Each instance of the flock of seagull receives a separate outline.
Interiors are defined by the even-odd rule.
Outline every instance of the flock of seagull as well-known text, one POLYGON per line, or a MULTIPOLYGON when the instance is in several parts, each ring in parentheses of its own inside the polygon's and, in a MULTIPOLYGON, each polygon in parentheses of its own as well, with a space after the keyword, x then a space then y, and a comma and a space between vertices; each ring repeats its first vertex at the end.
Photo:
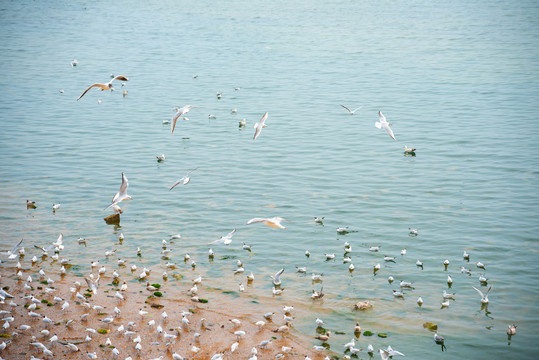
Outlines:
MULTIPOLYGON (((89 294, 97 295, 100 288, 100 282, 110 271, 104 266, 99 267, 99 262, 92 262, 90 274, 85 279, 86 286, 77 280, 70 289, 72 300, 53 295, 56 290, 53 285, 56 281, 49 276, 45 281, 46 273, 41 268, 37 276, 45 286, 44 294, 53 297, 54 303, 44 299, 40 299, 31 293, 38 289, 31 274, 25 279, 22 271, 29 272, 38 261, 38 256, 32 256, 30 268, 24 269, 21 263, 24 258, 25 250, 21 241, 10 250, 2 253, 9 260, 20 259, 15 267, 19 290, 23 294, 24 306, 29 310, 27 320, 32 321, 40 319, 48 326, 56 323, 45 314, 34 311, 42 303, 52 306, 59 304, 62 312, 67 312, 74 302, 79 307, 88 309, 77 322, 87 321, 91 315, 90 309, 101 311, 105 307, 91 301, 89 294)), ((45 356, 55 357, 50 345, 59 344, 72 351, 80 351, 79 347, 73 342, 62 340, 55 335, 49 338, 47 342, 38 340, 38 336, 50 336, 50 331, 46 329, 33 336, 30 345, 45 356)), ((41 250, 41 259, 51 258, 53 263, 58 262, 61 266, 58 276, 65 276, 71 261, 60 257, 60 253, 64 249, 63 234, 57 240, 46 247, 34 246, 41 250)), ((6 290, 0 290, 0 316, 5 331, 15 319, 9 309, 22 305, 14 301, 15 296, 6 290)), ((189 312, 183 312, 180 324, 175 333, 169 333, 153 319, 147 324, 159 333, 168 345, 174 343, 182 328, 186 328, 190 325, 189 312)), ((110 204, 103 210, 110 209, 119 214, 124 213, 118 204, 133 198, 127 194, 129 183, 126 175, 122 171, 122 180, 119 191, 114 195, 110 204)), ((128 290, 126 281, 115 291, 114 298, 119 302, 114 311, 114 315, 98 320, 104 324, 109 325, 118 321, 117 317, 123 311, 119 307, 126 298, 123 294, 128 290)), ((141 351, 144 341, 135 329, 135 322, 117 327, 117 332, 123 334, 133 340, 134 350, 141 351)), ((223 359, 227 353, 233 358, 240 341, 247 333, 243 330, 237 329, 233 333, 237 338, 227 351, 216 353, 210 358, 214 360, 223 359)), ((286 229, 281 223, 286 220, 280 217, 258 218, 249 219, 245 225, 260 223, 273 228, 286 229)), ((93 83, 76 99, 79 100, 93 88, 104 90, 111 90, 113 81, 129 81, 125 75, 114 76, 108 83, 93 83)), ((286 333, 292 325, 292 306, 284 306, 283 311, 284 324, 273 331, 277 333, 286 333)), ((283 293, 282 278, 285 268, 281 269, 271 276, 273 286, 271 295, 278 296, 283 293)), ((146 283, 146 290, 155 293, 160 289, 148 281, 152 269, 144 268, 136 278, 146 283)), ((380 110, 378 111, 379 121, 374 123, 377 128, 384 129, 391 138, 396 139, 390 124, 380 110)), ((394 298, 404 298, 406 292, 413 290, 413 283, 401 280, 399 285, 400 289, 392 289, 394 298)), ((197 106, 187 105, 177 109, 170 122, 173 135, 178 119, 197 106)), ((323 319, 316 318, 316 329, 324 329, 315 338, 325 343, 331 338, 331 331, 325 331, 323 319)), ((355 340, 344 345, 344 359, 349 359, 365 349, 356 348, 355 340)), ((193 280, 193 286, 189 289, 188 294, 193 302, 199 302, 198 287, 204 279, 200 276, 193 280)), ((268 116, 268 111, 254 125, 253 141, 257 139, 265 127, 268 116)), ((355 267, 350 256, 352 251, 350 243, 345 242, 343 262, 348 265, 348 271, 353 272, 355 267)), ((231 245, 236 228, 209 244, 211 245, 231 245)), ((383 360, 404 354, 389 347, 385 349, 378 349, 378 353, 383 360)), ((449 307, 457 294, 444 290, 442 294, 441 309, 449 307)), ((114 270, 112 276, 113 284, 119 285, 121 275, 118 271, 126 267, 125 260, 118 259, 118 270, 114 270)), ((168 189, 172 190, 179 185, 187 185, 190 181, 190 174, 199 168, 190 170, 168 189)), ((486 307, 489 301, 488 296, 492 288, 490 287, 484 292, 477 288, 473 287, 480 294, 482 306, 486 307)), ((261 328, 270 322, 274 312, 264 314, 264 320, 259 320, 255 325, 261 328)), ((274 355, 275 359, 286 358, 292 349, 283 346, 280 352, 274 355)), ((2 342, 0 346, 0 353, 18 338, 15 331, 11 340, 2 342)), ((318 300, 325 296, 322 286, 319 291, 313 289, 311 299, 318 300)), ((367 310, 373 306, 367 301, 361 301, 356 305, 356 309, 367 310)), ((170 251, 168 241, 163 240, 162 253, 167 259, 170 251)), ((445 349, 445 339, 435 332, 434 341, 445 349)), ((315 283, 323 282, 323 274, 312 273, 311 280, 315 283)), ((237 259, 237 268, 233 274, 244 274, 245 270, 241 261, 237 259)), ((416 149, 404 145, 404 154, 415 156, 416 149)), ((344 236, 351 231, 347 227, 338 227, 337 233, 344 236)), ((33 325, 22 324, 16 331, 25 331, 31 329, 33 325)), ((510 337, 516 333, 516 325, 510 325, 507 333, 510 337)), ((98 359, 98 353, 86 351, 88 359, 98 359)), ((254 347, 248 360, 256 360, 258 351, 254 347)), ((27 209, 36 209, 36 202, 27 200, 27 209)), ((266 340, 259 344, 259 349, 264 349, 273 340, 266 340)), ((384 255, 384 262, 397 262, 395 257, 384 255)), ((482 273, 479 278, 481 286, 487 286, 487 280, 482 273)), ((361 107, 352 110, 345 106, 340 105, 353 116, 361 107)), ((315 217, 314 222, 323 226, 324 217, 315 217)), ((64 323, 66 327, 72 326, 76 320, 66 319, 64 323)), ((172 356, 174 360, 185 359, 182 355, 173 352, 172 356)), ((409 228, 409 235, 418 237, 418 230, 409 228)), ((335 253, 326 253, 326 260, 335 260, 335 253)), ((307 267, 296 267, 297 273, 307 273, 307 267)), ((166 262, 165 269, 175 269, 175 263, 166 262)), ((370 343, 366 350, 372 358, 374 348, 370 343)), ((315 344, 314 351, 325 351, 326 347, 315 344)), ((361 332, 361 326, 357 323, 354 332, 358 337, 361 332)), ((121 353, 114 346, 111 354, 116 358, 121 353)), ((375 275, 382 268, 379 263, 372 268, 375 275)), ((461 272, 469 275, 472 271, 462 265, 461 272)), ((246 280, 248 283, 254 281, 254 275, 251 271, 246 280)), ((241 321, 232 319, 233 327, 240 327, 241 321)), ((160 316, 163 322, 167 321, 168 315, 164 311, 160 316)), ((194 344, 191 349, 194 355, 201 349, 194 344)), ((377 246, 371 246, 368 251, 377 252, 381 249, 377 246)), ((416 302, 420 308, 425 302, 419 296, 416 302)), ((116 249, 105 252, 106 257, 114 255, 116 249)), ((158 162, 164 161, 167 157, 163 154, 157 157, 158 162)), ((450 289, 453 279, 448 274, 447 284, 450 289)), ((464 250, 463 259, 469 261, 470 255, 464 250)), ((169 277, 166 270, 161 274, 164 281, 169 277)), ((215 256, 211 247, 208 252, 209 259, 215 256)), ((130 269, 132 275, 138 270, 135 264, 130 269)), ((88 343, 92 340, 90 335, 86 335, 84 342, 88 343)), ((484 264, 478 262, 476 267, 485 270, 484 264)), ((53 211, 60 209, 60 204, 53 204, 53 211)), ((443 263, 446 271, 450 261, 446 259, 443 263)), ((241 282, 238 289, 240 293, 244 291, 244 286, 241 282)), ((186 263, 191 259, 187 253, 183 259, 186 263)), ((415 265, 422 269, 423 263, 418 260, 415 265)), ((394 283, 394 278, 390 275, 388 279, 389 284, 394 283)), ((243 249, 250 251, 250 246, 244 243, 243 249)), ((196 261, 190 261, 191 267, 196 268, 196 261)), ((138 313, 143 316, 148 313, 141 309, 138 313)), ((112 342, 108 338, 106 346, 112 346, 112 342)), ((406 256, 406 249, 402 249, 401 256, 406 256)), ((201 329, 205 326, 203 318, 200 322, 201 329)), ((79 238, 78 243, 85 243, 85 239, 79 238)), ((137 248, 137 255, 141 256, 141 249, 137 248)), ((240 127, 245 125, 245 120, 241 120, 240 127)), ((38 357, 32 355, 31 360, 38 360, 38 357)), ((310 252, 306 251, 305 256, 310 257, 310 252)), ((200 337, 200 333, 195 333, 195 338, 200 337)), ((75 59, 71 66, 77 66, 75 59)), ((180 239, 178 235, 170 240, 180 239)), ((90 329, 85 329, 90 333, 95 333, 90 329)), ((305 359, 310 360, 309 356, 305 354, 305 359)), ((124 239, 121 234, 120 242, 124 239)))

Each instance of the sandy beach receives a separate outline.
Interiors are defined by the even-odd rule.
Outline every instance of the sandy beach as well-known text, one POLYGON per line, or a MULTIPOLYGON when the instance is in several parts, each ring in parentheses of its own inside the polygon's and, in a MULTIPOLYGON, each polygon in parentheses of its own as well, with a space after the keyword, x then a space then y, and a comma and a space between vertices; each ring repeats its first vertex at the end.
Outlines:
POLYGON ((40 279, 39 266, 32 266, 29 259, 23 262, 21 280, 16 275, 19 270, 15 267, 0 266, 1 286, 12 298, 7 297, 0 305, 4 327, 2 331, 2 339, 7 345, 0 353, 3 359, 68 359, 89 359, 94 352, 98 359, 153 359, 157 358, 172 359, 175 353, 186 359, 210 359, 217 354, 223 354, 223 359, 249 359, 256 350, 258 359, 284 358, 289 359, 304 359, 306 355, 313 359, 323 359, 326 354, 316 353, 307 339, 295 333, 292 326, 290 330, 284 329, 283 309, 271 309, 263 304, 255 304, 247 298, 228 299, 217 293, 199 293, 198 299, 208 299, 207 304, 189 296, 170 296, 170 284, 160 280, 162 297, 158 297, 146 289, 146 281, 129 282, 127 291, 120 291, 121 283, 113 284, 111 275, 101 278, 96 294, 92 294, 84 278, 68 274, 63 275, 50 273, 40 279), (49 355, 30 343, 41 343, 53 354, 49 355), (267 312, 274 312, 273 323, 262 316, 267 312), (231 345, 238 342, 237 349, 232 353, 231 345), (258 327, 256 321, 265 321, 265 325, 258 327), (235 331, 245 331, 244 335, 236 336, 235 331), (78 349, 71 349, 65 344, 74 344, 78 349), (135 341, 140 336, 140 351, 135 341), (270 342, 264 346, 259 346, 265 339, 270 342), (59 337, 57 341, 49 341, 55 335, 59 337), (117 292, 123 296, 123 300, 116 297, 117 292), (67 302, 69 306, 63 310, 62 306, 67 302), (50 324, 44 321, 45 316, 50 320, 50 324), (84 299, 77 298, 77 294, 83 295, 84 299), (185 317, 189 324, 181 322, 185 317), (46 285, 48 279, 55 281, 46 285), (115 313, 115 308, 119 309, 120 313, 115 313), (32 282, 27 282, 30 275, 32 282), (157 332, 160 325, 162 332, 157 332))

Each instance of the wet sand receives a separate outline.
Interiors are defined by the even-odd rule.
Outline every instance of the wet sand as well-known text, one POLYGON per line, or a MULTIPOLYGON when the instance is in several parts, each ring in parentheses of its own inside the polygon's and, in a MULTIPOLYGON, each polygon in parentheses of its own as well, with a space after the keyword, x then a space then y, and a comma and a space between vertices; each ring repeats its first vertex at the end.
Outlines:
POLYGON ((285 359, 304 359, 307 354, 312 360, 323 359, 327 353, 316 353, 307 337, 295 333, 293 326, 289 332, 275 332, 284 324, 282 308, 272 308, 263 304, 255 304, 248 298, 229 299, 221 294, 207 294, 200 292, 199 297, 204 298, 208 295, 208 303, 195 302, 188 296, 171 296, 165 290, 168 285, 161 287, 164 297, 155 297, 147 290, 145 281, 138 283, 129 282, 127 291, 121 292, 125 299, 117 299, 115 295, 121 284, 113 285, 111 275, 101 279, 97 294, 87 296, 86 301, 77 299, 72 291, 76 281, 82 283, 76 290, 81 294, 89 294, 85 278, 72 275, 49 274, 42 280, 38 274, 39 268, 24 266, 22 279, 18 281, 16 267, 7 267, 4 262, 0 268, 0 285, 15 298, 6 298, 0 309, 12 312, 1 317, 14 316, 14 321, 9 322, 9 327, 0 331, 5 335, 0 341, 11 341, 4 350, 0 350, 0 356, 5 359, 30 359, 32 355, 42 359, 88 359, 87 352, 96 352, 98 359, 124 359, 130 356, 134 359, 172 359, 172 354, 176 352, 186 359, 210 359, 214 354, 223 353, 223 359, 249 359, 253 346, 258 352, 258 359, 274 359, 277 354, 282 353, 285 359), (31 294, 39 300, 35 312, 52 320, 52 324, 45 323, 42 317, 30 318, 27 306, 32 304, 32 300, 22 298, 31 294), (52 353, 49 357, 29 343, 42 342, 52 353), (262 315, 269 311, 275 312, 272 322, 265 320, 262 315), (142 350, 137 350, 133 341, 140 334, 142 350), (188 312, 189 325, 182 324, 182 311, 188 312), (73 351, 60 342, 76 344, 80 351, 73 351), (33 279, 30 290, 23 289, 30 274, 33 279), (40 282, 50 277, 56 281, 48 286, 40 282), (165 333, 177 335, 176 340, 164 339, 165 333), (231 346, 236 341, 240 343, 235 353, 230 351, 231 346), (238 330, 246 331, 240 339, 233 333, 238 330), (254 324, 261 319, 267 323, 261 328, 254 324), (266 347, 258 346, 263 340, 272 340, 266 347), (292 348, 287 354, 281 350, 284 345, 292 348), (55 334, 59 337, 59 342, 48 341, 55 334), (70 306, 65 310, 60 309, 66 300, 70 306), (237 319, 241 321, 240 325, 233 324, 230 319, 237 319), (39 334, 44 328, 50 331, 49 335, 39 334), (106 323, 101 320, 113 317, 112 323, 106 323), (113 348, 119 349, 119 355, 112 355, 113 348), (159 334, 156 329, 160 324, 164 332, 159 334), (124 335, 127 329, 136 333, 132 335, 124 335), (32 326, 26 330, 21 329, 22 324, 32 326), (113 313, 116 306, 121 310, 120 314, 113 313), (122 324, 125 328, 123 332, 116 331, 122 324), (201 349, 196 353, 191 350, 193 346, 201 349), (169 315, 166 319, 161 318, 164 311, 169 315), (141 309, 149 313, 143 315, 138 314, 141 309), (54 296, 60 297, 64 301, 55 301, 54 296), (97 304, 105 309, 92 309, 97 304), (54 288, 53 292, 46 292, 47 287, 54 288), (101 331, 93 333, 85 329, 93 329, 101 331), (112 345, 106 347, 108 337, 112 345), (82 314, 89 314, 85 319, 81 319, 82 314), (134 322, 134 326, 128 327, 128 322, 134 322), (85 341, 87 334, 91 337, 90 341, 85 341), (148 324, 153 319, 156 325, 148 324), (18 306, 10 306, 11 301, 18 306), (200 336, 194 339, 197 332, 200 336))

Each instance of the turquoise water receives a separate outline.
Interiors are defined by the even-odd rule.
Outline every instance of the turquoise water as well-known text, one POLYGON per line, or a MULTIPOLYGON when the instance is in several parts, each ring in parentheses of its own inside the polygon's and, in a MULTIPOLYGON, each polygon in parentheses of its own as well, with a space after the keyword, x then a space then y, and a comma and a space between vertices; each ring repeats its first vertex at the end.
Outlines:
POLYGON ((91 259, 103 258, 104 249, 118 248, 118 256, 140 265, 152 266, 158 279, 166 261, 160 258, 160 241, 181 232, 170 260, 179 264, 176 272, 187 274, 184 281, 170 282, 170 291, 184 292, 196 273, 217 277, 204 283, 207 289, 235 290, 244 277, 234 276, 235 258, 243 259, 246 272, 253 271, 257 280, 241 296, 262 300, 275 307, 290 304, 303 309, 293 323, 299 333, 314 334, 314 318, 322 316, 330 330, 347 332, 330 339, 331 350, 341 352, 357 320, 367 330, 388 333, 387 339, 360 337, 359 346, 392 347, 412 358, 532 359, 539 321, 538 258, 538 192, 539 4, 533 1, 506 2, 496 1, 410 1, 247 2, 59 2, 1 2, 0 155, 0 244, 4 249, 22 237, 29 254, 35 253, 31 245, 52 242, 63 231, 66 241, 65 257, 72 258, 84 274, 91 259), (128 176, 132 201, 123 203, 121 228, 104 224, 104 208, 118 190, 122 171, 128 176), (130 77, 124 89, 118 83, 114 92, 89 91, 79 102, 75 100, 90 83, 108 81, 112 72, 130 77), (321 286, 294 272, 297 265, 325 274, 323 301, 313 302, 309 293, 321 286), (173 106, 199 105, 189 113, 189 121, 179 121, 174 134, 161 121, 172 118, 173 106), (286 217, 286 230, 244 224, 252 217, 286 217), (481 310, 477 276, 484 272, 492 286, 488 311, 481 310), (237 227, 231 246, 212 246, 217 255, 214 263, 207 260, 208 243, 227 233, 237 227), (448 273, 452 275, 457 299, 446 309, 439 308, 448 273), (269 275, 285 266, 282 297, 272 299, 269 275), (421 324, 426 321, 436 322, 448 348, 444 353, 421 324), (373 126, 381 109, 393 127, 397 142, 373 126), (400 279, 414 281, 415 290, 405 292, 405 301, 392 298, 400 279), (351 275, 342 260, 344 241, 350 242, 355 270, 351 275), (269 117, 259 138, 253 142, 253 125, 267 110, 269 117), (168 187, 195 166, 190 184, 168 191, 168 187), (360 313, 352 311, 354 302, 366 299, 373 301, 374 309, 360 313), (187 252, 198 262, 195 272, 181 260, 187 252), (508 344, 506 329, 511 322, 518 325, 517 333, 508 344), (418 148, 416 157, 403 156, 403 145, 418 148), (351 117, 338 104, 363 108, 351 117), (355 231, 340 237, 335 227, 348 226, 355 231), (36 200, 37 210, 25 210, 25 199, 36 200), (313 224, 313 216, 325 216, 325 226, 313 224), (397 263, 384 263, 383 254, 397 256, 397 263), (419 228, 419 237, 408 237, 408 227, 419 228), (88 238, 88 247, 76 245, 79 235, 88 238), (469 265, 461 259, 464 248, 472 255, 469 265), (338 260, 326 262, 324 253, 336 253, 338 260), (473 271, 470 277, 459 272, 462 264, 473 271), (241 249, 243 241, 253 246, 252 254, 241 249), (367 251, 373 244, 382 246, 379 254, 367 251), (165 153, 167 160, 158 164, 154 156, 165 153), (237 121, 247 118, 247 127, 239 130, 237 121), (383 268, 374 276, 371 268, 379 262, 383 268), (419 295, 426 302, 420 310, 415 302, 419 295), (122 245, 115 245, 119 233, 126 235, 122 245), (62 203, 60 210, 53 215, 52 203, 62 203), (475 267, 477 260, 486 264, 486 272, 475 267), (425 263, 423 271, 414 266, 418 258, 425 263), (445 259, 452 261, 446 273, 442 264, 445 259), (143 249, 143 257, 136 257, 137 246, 143 249), (391 274, 397 280, 391 285, 386 280, 391 274))

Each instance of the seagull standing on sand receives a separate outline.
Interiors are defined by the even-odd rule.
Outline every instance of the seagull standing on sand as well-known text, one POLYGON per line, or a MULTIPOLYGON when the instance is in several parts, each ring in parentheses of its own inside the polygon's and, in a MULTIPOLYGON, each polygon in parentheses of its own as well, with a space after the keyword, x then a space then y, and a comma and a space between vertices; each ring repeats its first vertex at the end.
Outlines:
POLYGON ((281 223, 284 219, 279 217, 275 217, 271 218, 256 218, 250 219, 247 223, 247 225, 254 223, 261 222, 270 227, 277 227, 282 229, 286 229, 286 227, 282 226, 281 223))
POLYGON ((380 129, 383 128, 388 134, 392 139, 396 140, 396 139, 391 128, 390 127, 391 124, 387 122, 387 121, 384 115, 379 110, 379 122, 375 122, 375 126, 380 129))
POLYGON ((193 172, 198 169, 198 167, 194 169, 189 171, 188 172, 187 174, 177 181, 170 187, 169 191, 171 190, 181 183, 184 185, 187 185, 190 181, 190 177, 189 175, 193 172))
POLYGON ((362 108, 362 106, 359 107, 353 110, 351 110, 347 107, 343 105, 339 105, 344 108, 348 111, 350 115, 354 115, 356 111, 362 108))
POLYGON ((99 83, 95 83, 91 85, 81 94, 77 100, 78 100, 84 96, 90 89, 94 87, 98 87, 103 91, 112 89, 112 82, 115 80, 128 81, 128 78, 122 75, 118 75, 108 82, 109 83, 103 84, 99 83))
POLYGON ((128 183, 128 179, 122 171, 122 184, 121 184, 119 192, 113 197, 111 204, 104 209, 105 210, 118 204, 119 202, 124 201, 130 200, 133 198, 127 194, 128 183))
POLYGON ((187 105, 181 108, 175 108, 177 111, 175 115, 173 117, 171 123, 171 134, 173 133, 176 125, 176 123, 179 117, 186 114, 190 111, 191 108, 196 108, 196 107, 191 105, 187 105))
POLYGON ((255 123, 254 126, 255 131, 253 139, 254 141, 260 134, 261 130, 267 126, 265 123, 266 120, 268 116, 268 112, 266 112, 262 117, 259 122, 255 123))

